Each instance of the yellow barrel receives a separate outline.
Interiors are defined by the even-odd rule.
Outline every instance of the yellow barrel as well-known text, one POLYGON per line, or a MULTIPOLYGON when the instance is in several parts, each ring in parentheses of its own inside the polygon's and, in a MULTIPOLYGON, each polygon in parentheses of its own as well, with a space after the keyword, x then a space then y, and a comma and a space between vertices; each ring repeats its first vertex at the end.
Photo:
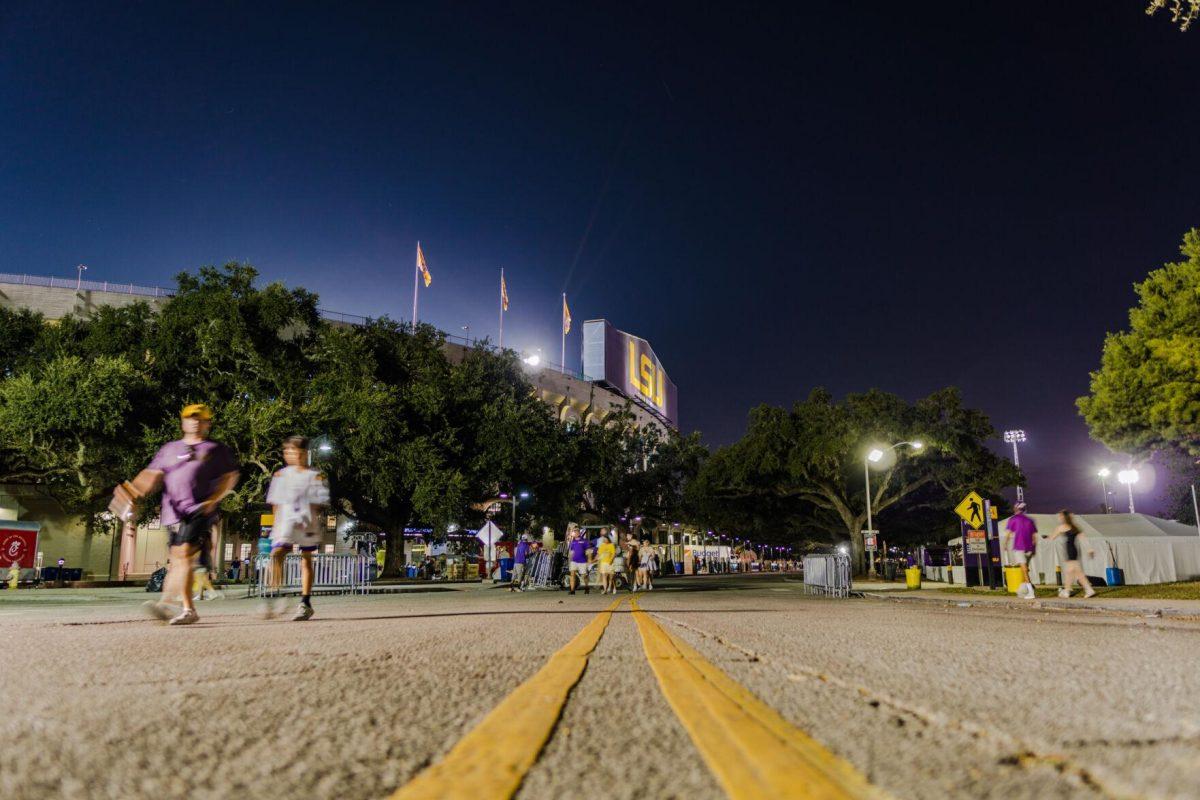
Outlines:
POLYGON ((1014 566, 1008 566, 1004 568, 1005 582, 1007 591, 1011 594, 1016 594, 1023 581, 1020 567, 1014 566))
POLYGON ((905 569, 906 584, 908 589, 921 589, 921 571, 920 567, 913 566, 905 569))

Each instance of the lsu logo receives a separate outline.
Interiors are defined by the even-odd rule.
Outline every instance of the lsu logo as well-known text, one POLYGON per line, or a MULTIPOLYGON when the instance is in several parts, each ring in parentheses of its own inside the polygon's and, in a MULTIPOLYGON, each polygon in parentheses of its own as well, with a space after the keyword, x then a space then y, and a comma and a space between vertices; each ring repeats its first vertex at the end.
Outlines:
POLYGON ((646 353, 640 352, 636 343, 631 339, 627 339, 627 376, 629 385, 641 395, 665 413, 665 374, 646 353))

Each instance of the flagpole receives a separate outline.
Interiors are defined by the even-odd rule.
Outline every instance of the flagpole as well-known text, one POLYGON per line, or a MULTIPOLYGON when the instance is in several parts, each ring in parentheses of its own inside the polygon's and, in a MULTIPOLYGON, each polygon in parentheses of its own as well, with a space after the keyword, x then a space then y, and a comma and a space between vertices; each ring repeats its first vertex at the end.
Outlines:
MULTIPOLYGON (((415 334, 417 322, 418 296, 419 276, 420 272, 419 265, 415 260, 414 265, 414 278, 413 301, 413 310, 412 319, 413 331, 415 334)), ((419 240, 417 246, 417 252, 420 252, 419 240)))
POLYGON ((503 351, 503 332, 504 310, 504 295, 505 291, 504 276, 504 270, 502 266, 501 271, 501 293, 499 319, 499 341, 498 345, 500 350, 503 351))
POLYGON ((565 374, 565 360, 566 314, 566 296, 564 291, 562 298, 563 305, 562 312, 563 316, 562 321, 562 342, 560 362, 560 367, 563 374, 565 374))

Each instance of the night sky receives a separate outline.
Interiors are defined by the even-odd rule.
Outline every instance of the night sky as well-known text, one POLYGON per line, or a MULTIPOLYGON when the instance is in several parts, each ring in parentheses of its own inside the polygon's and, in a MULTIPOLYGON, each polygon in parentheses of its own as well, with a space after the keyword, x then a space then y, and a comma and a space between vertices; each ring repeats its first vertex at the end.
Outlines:
POLYGON ((1200 223, 1200 106, 1195 101, 1200 29, 1183 35, 1139 0, 1098 3, 803 3, 786 16, 777 6, 581 7, 571 3, 513 10, 509 5, 236 3, 10 3, 0 13, 0 271, 69 276, 84 262, 89 279, 168 285, 179 270, 236 259, 252 262, 266 277, 318 291, 325 309, 409 318, 415 241, 422 240, 435 283, 421 298, 422 318, 452 333, 496 337, 499 268, 506 268, 511 299, 505 343, 558 360, 559 293, 567 291, 577 327, 568 343, 568 364, 578 367, 581 321, 598 316, 649 340, 679 389, 682 424, 717 445, 737 439, 756 403, 789 404, 820 384, 839 394, 879 387, 913 398, 954 383, 1001 428, 1023 427, 1030 437, 1022 452, 1033 510, 1100 505, 1095 467, 1119 460, 1090 440, 1073 404, 1098 362, 1104 333, 1125 326, 1134 281, 1176 254, 1183 231, 1200 223))

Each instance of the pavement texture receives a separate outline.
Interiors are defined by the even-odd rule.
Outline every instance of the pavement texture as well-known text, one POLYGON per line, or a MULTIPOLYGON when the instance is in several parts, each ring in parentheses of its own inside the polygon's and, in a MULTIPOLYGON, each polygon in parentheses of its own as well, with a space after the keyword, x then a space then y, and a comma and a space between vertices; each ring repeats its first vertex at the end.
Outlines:
MULTIPOLYGON (((533 675, 610 602, 606 596, 473 588, 432 593, 316 598, 317 617, 305 623, 259 619, 255 600, 231 599, 201 603, 199 625, 173 629, 145 618, 137 604, 148 595, 127 590, 82 590, 76 595, 0 599, 0 669, 7 703, 0 717, 0 796, 20 798, 386 798, 446 752, 519 684, 533 675)), ((814 599, 787 576, 664 580, 639 603, 661 625, 896 798, 1195 798, 1200 784, 1200 625, 1195 620, 998 604, 814 599)), ((716 798, 726 796, 660 691, 626 602, 614 614, 544 749, 517 792, 520 799, 568 796, 716 798)))

